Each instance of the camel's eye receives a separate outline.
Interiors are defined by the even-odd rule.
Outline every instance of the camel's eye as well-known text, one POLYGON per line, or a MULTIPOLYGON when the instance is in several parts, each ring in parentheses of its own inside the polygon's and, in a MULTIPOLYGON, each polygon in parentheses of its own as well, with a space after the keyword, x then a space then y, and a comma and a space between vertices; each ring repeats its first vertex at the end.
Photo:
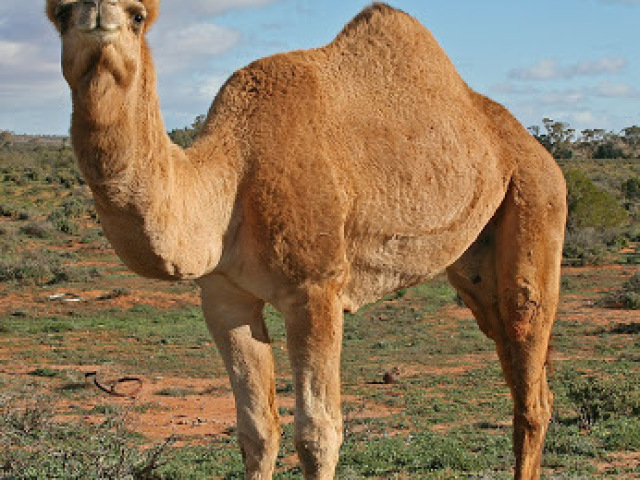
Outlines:
POLYGON ((133 19, 136 24, 139 25, 143 23, 145 19, 144 15, 139 13, 139 14, 134 15, 133 19))

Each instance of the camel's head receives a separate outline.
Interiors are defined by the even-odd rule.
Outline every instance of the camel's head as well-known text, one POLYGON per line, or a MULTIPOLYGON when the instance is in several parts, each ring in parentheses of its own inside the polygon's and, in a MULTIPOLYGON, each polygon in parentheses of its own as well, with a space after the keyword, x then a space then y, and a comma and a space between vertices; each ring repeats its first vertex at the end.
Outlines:
POLYGON ((63 70, 65 77, 71 86, 95 68, 100 61, 120 83, 127 83, 139 64, 145 42, 144 36, 157 17, 160 0, 47 0, 47 15, 61 35, 63 55, 63 70), (109 57, 110 61, 104 61, 104 57, 109 57))

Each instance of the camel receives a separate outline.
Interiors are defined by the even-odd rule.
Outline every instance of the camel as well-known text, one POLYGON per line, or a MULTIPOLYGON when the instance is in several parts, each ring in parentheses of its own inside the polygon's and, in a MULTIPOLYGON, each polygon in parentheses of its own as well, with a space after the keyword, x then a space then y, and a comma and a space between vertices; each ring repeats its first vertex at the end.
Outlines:
POLYGON ((429 31, 408 14, 378 2, 364 9, 325 47, 262 58, 234 73, 216 95, 198 140, 185 150, 171 143, 160 114, 153 60, 145 36, 159 14, 159 0, 47 0, 46 12, 60 34, 62 72, 70 88, 73 106, 70 132, 75 156, 93 195, 104 232, 125 265, 142 276, 168 280, 193 279, 200 288, 206 322, 228 371, 237 409, 237 430, 248 479, 272 479, 280 434, 274 387, 274 364, 262 309, 267 302, 283 313, 296 396, 294 441, 305 479, 333 479, 343 435, 340 392, 340 361, 343 315, 396 290, 425 281, 446 270, 449 279, 495 346, 514 402, 515 479, 538 479, 552 400, 546 377, 547 350, 559 294, 559 269, 566 216, 566 185, 557 164, 504 107, 469 89, 429 31))

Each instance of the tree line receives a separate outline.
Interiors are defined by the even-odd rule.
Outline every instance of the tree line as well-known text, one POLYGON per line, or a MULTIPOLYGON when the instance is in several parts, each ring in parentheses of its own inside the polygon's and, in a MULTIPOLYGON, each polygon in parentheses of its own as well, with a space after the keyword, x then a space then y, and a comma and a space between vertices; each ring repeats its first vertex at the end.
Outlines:
POLYGON ((528 127, 530 133, 557 159, 568 160, 576 157, 590 159, 640 158, 640 126, 633 126, 622 129, 619 133, 598 129, 585 129, 578 133, 567 123, 544 118, 542 126, 536 125, 528 127))

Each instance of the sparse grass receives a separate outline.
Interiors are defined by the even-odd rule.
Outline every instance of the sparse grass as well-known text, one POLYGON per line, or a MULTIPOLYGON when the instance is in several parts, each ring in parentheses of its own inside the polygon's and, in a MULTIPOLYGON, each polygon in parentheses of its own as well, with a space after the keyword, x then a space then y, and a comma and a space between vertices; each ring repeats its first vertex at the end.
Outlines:
MULTIPOLYGON (((480 333, 471 317, 447 316, 446 310, 453 307, 453 293, 441 278, 434 283, 383 301, 347 318, 343 364, 344 393, 350 399, 345 404, 345 439, 337 478, 477 478, 508 479, 512 465, 510 417, 511 403, 491 342, 480 333), (401 367, 400 383, 388 386, 379 382, 381 373, 395 364, 401 367), (441 299, 439 306, 425 306, 424 299, 441 299), (372 414, 380 408, 390 409, 388 414, 372 414)), ((613 464, 617 454, 638 450, 637 389, 639 345, 629 341, 629 332, 618 325, 605 330, 596 322, 560 320, 555 331, 558 347, 565 355, 589 358, 555 362, 557 372, 552 381, 556 399, 554 419, 548 436, 545 468, 551 478, 628 478, 630 469, 613 464)), ((30 371, 41 383, 59 381, 57 370, 46 368, 47 362, 62 364, 117 363, 118 368, 149 374, 213 377, 225 374, 220 359, 213 353, 203 320, 196 308, 167 312, 146 307, 100 315, 77 315, 72 319, 58 318, 44 319, 10 318, 8 332, 0 333, 0 345, 19 334, 22 344, 16 355, 24 362, 38 353, 40 365, 30 371), (93 340, 83 348, 75 335, 92 332, 93 340), (44 342, 56 346, 50 351, 35 350, 44 342), (192 354, 205 353, 202 359, 194 363, 192 354)), ((154 469, 159 478, 242 478, 242 467, 235 440, 225 435, 211 438, 208 445, 164 448, 154 469)), ((64 453, 45 459, 24 446, 11 453, 9 464, 23 468, 32 463, 37 473, 58 471, 69 452, 82 459, 85 451, 64 429, 71 427, 48 422, 58 444, 44 442, 51 451, 64 453)), ((109 434, 121 439, 104 440, 105 429, 89 434, 87 427, 74 426, 88 445, 100 436, 106 459, 113 458, 126 443, 128 466, 144 464, 146 451, 135 437, 112 428, 109 434)), ((279 395, 291 393, 282 319, 274 309, 265 309, 278 364, 279 395)), ((276 479, 300 478, 300 470, 284 459, 293 455, 291 426, 286 425, 276 479)), ((70 390, 59 389, 57 394, 80 398, 88 393, 80 382, 67 381, 70 390)), ((113 417, 123 414, 118 408, 105 403, 89 415, 113 417)), ((574 275, 570 280, 578 288, 603 282, 574 275)), ((198 392, 178 387, 158 393, 173 396, 187 396, 198 392)))
POLYGON ((109 416, 99 426, 88 423, 60 423, 53 420, 54 412, 50 405, 39 400, 21 405, 4 400, 0 405, 3 414, 0 422, 0 477, 27 480, 37 480, 57 478, 72 479, 106 479, 116 480, 135 479, 160 479, 157 473, 167 452, 171 439, 148 450, 138 448, 137 437, 128 431, 126 412, 108 411, 98 412, 109 416))

